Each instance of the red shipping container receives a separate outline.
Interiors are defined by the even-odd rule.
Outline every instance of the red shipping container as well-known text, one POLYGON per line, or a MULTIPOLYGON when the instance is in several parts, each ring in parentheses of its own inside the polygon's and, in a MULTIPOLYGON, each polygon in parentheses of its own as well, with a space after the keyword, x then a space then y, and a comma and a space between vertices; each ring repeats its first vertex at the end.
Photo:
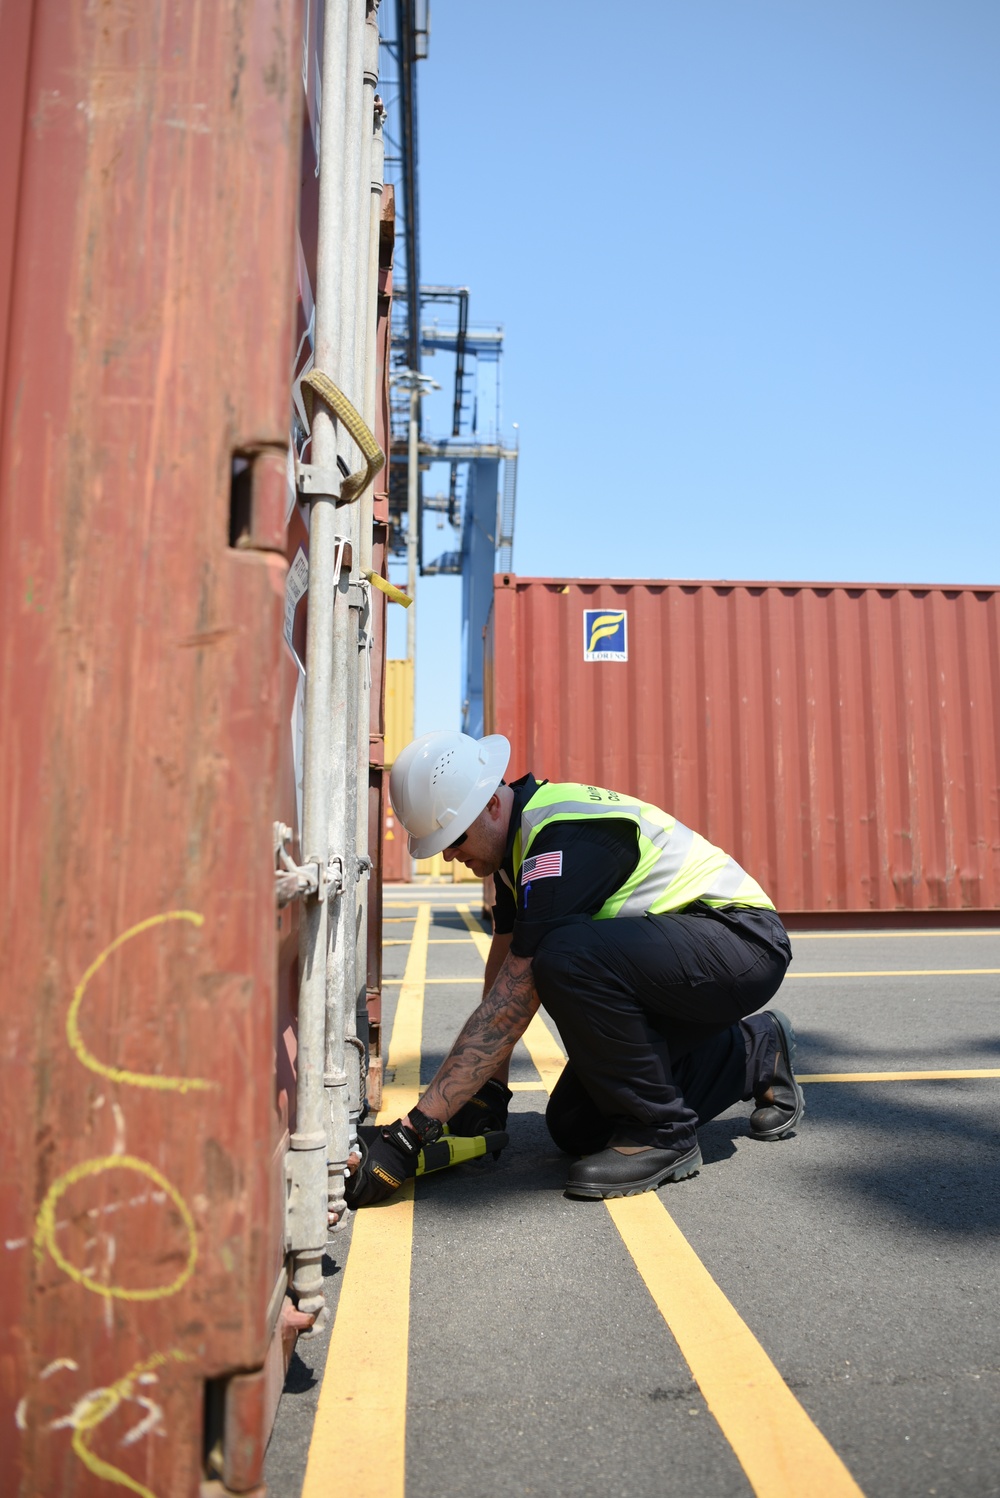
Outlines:
POLYGON ((802 917, 973 914, 976 920, 996 918, 1000 891, 1000 589, 966 587, 652 580, 530 579, 498 574, 485 641, 487 730, 505 733, 512 741, 511 775, 523 772, 626 790, 658 804, 730 852, 762 883, 783 913, 802 917))
POLYGON ((0 796, 5 897, 0 912, 0 960, 4 976, 1 1209, 6 1247, 0 1326, 0 1488, 5 1494, 194 1493, 217 1435, 229 1485, 252 1486, 280 1368, 287 1118, 275 1088, 276 974, 273 821, 289 819, 281 757, 289 722, 282 698, 286 460, 296 261, 302 7, 293 0, 226 6, 87 7, 28 0, 0 8, 0 332, 6 377, 0 433, 0 796))

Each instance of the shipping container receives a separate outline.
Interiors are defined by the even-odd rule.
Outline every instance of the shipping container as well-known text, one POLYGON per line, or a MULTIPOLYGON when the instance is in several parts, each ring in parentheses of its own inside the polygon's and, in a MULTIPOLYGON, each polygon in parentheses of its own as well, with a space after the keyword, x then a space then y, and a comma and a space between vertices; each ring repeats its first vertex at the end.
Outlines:
MULTIPOLYGON (((245 0, 234 6, 91 7, 30 0, 0 6, 0 628, 4 646, 0 679, 0 962, 4 976, 1 1202, 6 1273, 0 1287, 0 1491, 72 1498, 122 1487, 160 1497, 255 1489, 297 1319, 287 1292, 294 1267, 289 1147, 300 1124, 300 904, 276 908, 277 827, 290 830, 283 854, 301 860, 302 737, 312 524, 289 459, 293 369, 302 374, 315 329, 322 7, 297 0, 245 0)), ((359 574, 360 552, 384 576, 388 513, 385 483, 353 508, 368 517, 355 546, 340 548, 338 593, 356 626, 350 652, 357 678, 359 598, 367 611, 372 687, 353 700, 358 798, 374 876, 344 891, 342 904, 369 917, 357 973, 378 1035, 384 597, 359 574)), ((365 0, 351 0, 330 23, 352 28, 337 87, 323 87, 327 113, 373 120, 365 0)), ((381 231, 376 432, 386 445, 392 209, 381 231)), ((367 193, 371 147, 358 169, 357 213, 343 216, 368 262, 372 231, 367 193)), ((327 1152, 311 1142, 323 1175, 310 1250, 318 1274, 327 1238, 327 1152)))
POLYGON ((406 833, 395 817, 388 794, 388 774, 397 755, 414 736, 414 672, 412 659, 404 658, 387 659, 385 670, 385 749, 386 791, 383 815, 383 865, 385 882, 410 882, 413 876, 413 860, 409 853, 406 833))
POLYGON ((493 609, 484 640, 488 731, 504 732, 512 741, 511 776, 524 773, 621 789, 659 805, 734 855, 763 885, 783 913, 798 920, 831 918, 996 919, 1000 902, 1000 592, 995 588, 813 583, 525 578, 504 574, 495 577, 493 609))

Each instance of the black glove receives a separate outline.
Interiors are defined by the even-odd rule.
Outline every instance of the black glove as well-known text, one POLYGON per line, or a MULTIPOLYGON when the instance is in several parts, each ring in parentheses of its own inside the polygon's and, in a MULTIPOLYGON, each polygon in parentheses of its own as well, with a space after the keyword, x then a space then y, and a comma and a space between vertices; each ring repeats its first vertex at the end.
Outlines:
POLYGON ((466 1137, 505 1130, 512 1093, 503 1083, 491 1078, 487 1080, 475 1095, 455 1113, 448 1123, 449 1132, 453 1135, 466 1137))
POLYGON ((361 1164, 345 1181, 345 1198, 349 1207, 353 1209, 381 1201, 399 1189, 405 1180, 415 1174, 421 1142, 417 1134, 400 1120, 377 1131, 373 1140, 366 1147, 362 1141, 361 1164))

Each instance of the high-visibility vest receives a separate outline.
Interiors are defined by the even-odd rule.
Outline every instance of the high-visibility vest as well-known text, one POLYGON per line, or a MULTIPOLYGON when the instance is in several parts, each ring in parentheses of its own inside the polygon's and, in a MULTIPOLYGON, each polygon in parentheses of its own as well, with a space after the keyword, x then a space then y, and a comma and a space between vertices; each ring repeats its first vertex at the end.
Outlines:
POLYGON ((523 808, 513 847, 514 883, 540 831, 555 822, 578 822, 609 817, 632 822, 638 829, 639 859, 633 872, 596 913, 594 919, 664 913, 678 910, 698 900, 716 906, 736 904, 774 910, 773 903, 755 880, 729 855, 657 807, 605 789, 573 783, 542 784, 523 808))

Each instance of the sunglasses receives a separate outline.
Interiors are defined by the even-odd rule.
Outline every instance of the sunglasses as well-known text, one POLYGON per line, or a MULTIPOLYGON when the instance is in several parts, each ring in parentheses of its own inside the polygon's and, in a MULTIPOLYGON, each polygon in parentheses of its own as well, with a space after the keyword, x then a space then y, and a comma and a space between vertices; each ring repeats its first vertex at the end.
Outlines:
POLYGON ((468 836, 468 831, 466 831, 448 845, 445 851, 451 852, 461 847, 465 842, 468 836))

